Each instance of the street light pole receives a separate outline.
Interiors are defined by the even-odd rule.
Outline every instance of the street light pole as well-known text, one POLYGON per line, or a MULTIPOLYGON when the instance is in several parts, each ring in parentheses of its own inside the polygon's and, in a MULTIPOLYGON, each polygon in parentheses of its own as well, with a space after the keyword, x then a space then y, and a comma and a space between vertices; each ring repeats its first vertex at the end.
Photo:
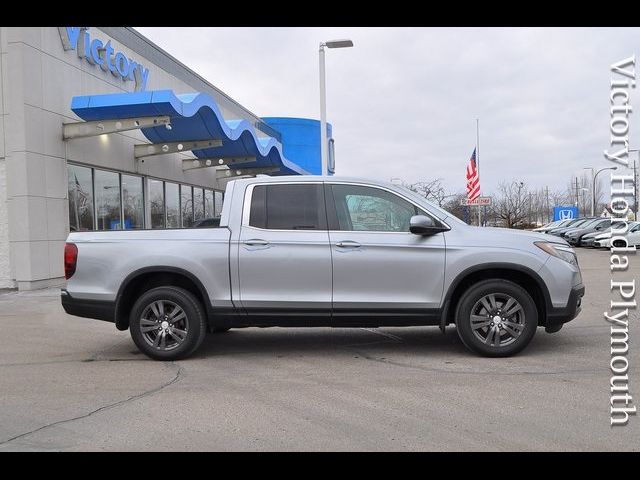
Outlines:
POLYGON ((328 175, 328 145, 326 121, 326 101, 325 56, 324 47, 331 48, 342 48, 353 47, 353 42, 350 40, 332 40, 334 41, 321 42, 319 46, 319 73, 320 95, 320 109, 321 123, 320 127, 321 131, 321 175, 328 175))
POLYGON ((612 167, 606 167, 601 169, 596 172, 593 178, 593 183, 592 188, 593 186, 592 194, 593 198, 592 199, 592 217, 595 216, 596 198, 596 180, 599 173, 606 170, 616 170, 618 166, 614 166, 612 167))
POLYGON ((328 164, 327 153, 328 147, 327 143, 326 120, 326 97, 325 74, 325 61, 324 44, 321 42, 319 50, 320 89, 320 94, 321 134, 321 175, 327 175, 328 164))

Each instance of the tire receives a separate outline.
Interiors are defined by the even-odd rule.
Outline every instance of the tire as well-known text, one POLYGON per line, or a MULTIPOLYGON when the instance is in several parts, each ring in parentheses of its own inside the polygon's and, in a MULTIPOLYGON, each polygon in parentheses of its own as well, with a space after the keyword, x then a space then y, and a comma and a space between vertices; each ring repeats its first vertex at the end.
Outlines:
POLYGON ((214 327, 213 329, 213 333, 225 333, 229 331, 231 329, 227 327, 214 327))
POLYGON ((506 357, 516 354, 524 349, 530 342, 535 334, 538 324, 538 311, 535 303, 526 290, 511 281, 499 279, 491 279, 478 282, 465 291, 458 303, 455 315, 457 332, 464 345, 470 350, 483 356, 492 357, 506 357), (508 317, 501 308, 508 307, 507 313, 512 313, 508 317))
POLYGON ((152 359, 170 361, 185 358, 194 353, 201 344, 206 334, 206 316, 203 307, 196 297, 188 291, 177 287, 167 286, 152 289, 144 293, 135 303, 130 314, 130 333, 133 340, 139 350, 152 359), (171 322, 173 316, 177 317, 177 321, 171 322))

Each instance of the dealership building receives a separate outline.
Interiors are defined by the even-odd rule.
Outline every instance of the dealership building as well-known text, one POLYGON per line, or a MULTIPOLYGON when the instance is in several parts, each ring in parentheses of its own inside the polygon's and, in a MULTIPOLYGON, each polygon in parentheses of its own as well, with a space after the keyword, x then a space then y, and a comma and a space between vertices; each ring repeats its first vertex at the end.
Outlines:
MULTIPOLYGON (((206 220, 220 215, 226 182, 234 178, 257 175, 303 175, 320 173, 320 122, 310 119, 259 116, 233 99, 133 29, 125 27, 0 27, 0 89, 2 93, 0 131, 0 287, 28 290, 64 284, 63 251, 69 231, 128 229, 191 228, 208 224, 206 220)), ((331 128, 327 126, 330 174, 334 163, 331 128)))

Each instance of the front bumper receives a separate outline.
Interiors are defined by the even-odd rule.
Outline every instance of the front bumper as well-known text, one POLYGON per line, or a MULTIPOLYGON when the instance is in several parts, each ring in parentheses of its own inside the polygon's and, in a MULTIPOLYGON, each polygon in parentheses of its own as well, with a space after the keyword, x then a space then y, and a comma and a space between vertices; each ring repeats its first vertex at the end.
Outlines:
POLYGON ((568 322, 575 318, 581 311, 581 303, 586 289, 582 283, 573 287, 570 293, 566 307, 553 307, 548 310, 545 327, 547 332, 552 333, 562 329, 563 324, 568 322))
POLYGON ((115 302, 73 298, 66 289, 61 289, 61 301, 63 308, 67 314, 81 317, 90 318, 112 322, 115 322, 115 302))
POLYGON ((580 241, 580 245, 584 247, 593 247, 594 245, 595 240, 594 238, 590 238, 584 239, 584 238, 580 241))

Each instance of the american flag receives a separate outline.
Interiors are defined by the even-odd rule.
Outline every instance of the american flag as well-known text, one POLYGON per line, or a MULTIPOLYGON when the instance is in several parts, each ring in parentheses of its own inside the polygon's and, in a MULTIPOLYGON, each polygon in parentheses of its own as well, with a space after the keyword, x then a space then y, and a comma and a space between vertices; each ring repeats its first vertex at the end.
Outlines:
POLYGON ((466 169, 467 189, 467 200, 472 201, 480 196, 480 184, 479 173, 477 169, 476 156, 476 149, 474 149, 473 153, 469 161, 469 163, 466 169))

